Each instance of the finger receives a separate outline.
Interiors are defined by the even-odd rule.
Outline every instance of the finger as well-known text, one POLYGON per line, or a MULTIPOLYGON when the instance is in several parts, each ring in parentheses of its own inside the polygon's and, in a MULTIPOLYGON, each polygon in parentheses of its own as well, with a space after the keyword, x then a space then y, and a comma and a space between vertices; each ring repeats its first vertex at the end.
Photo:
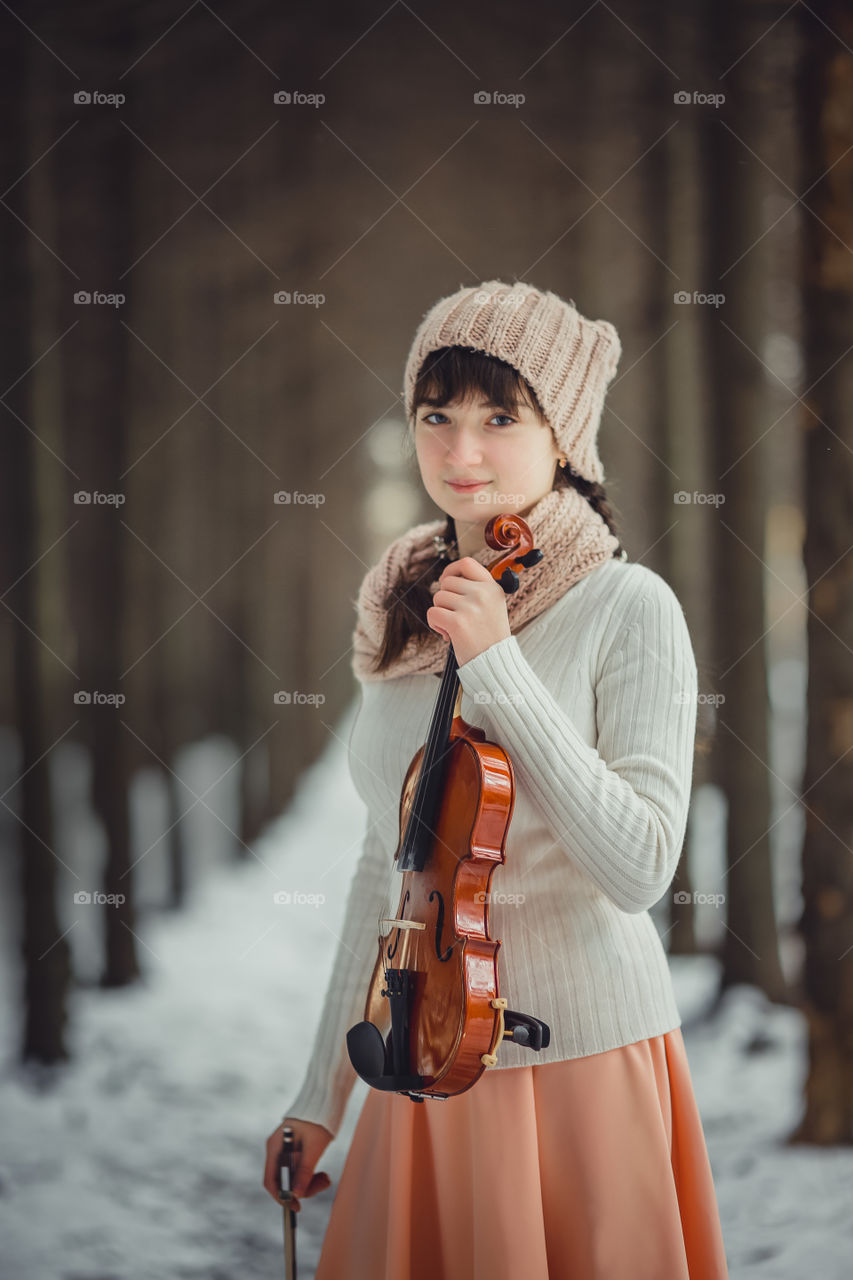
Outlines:
POLYGON ((458 576, 445 579, 440 579, 438 589, 435 594, 437 594, 442 591, 458 595, 477 590, 477 584, 471 580, 458 576))
MULTIPOLYGON (((501 590, 500 586, 490 574, 484 570, 482 575, 453 575, 446 577, 442 576, 438 580, 437 590, 446 589, 461 593, 475 594, 479 592, 488 592, 494 589, 501 590)), ((478 570, 483 568, 477 565, 478 570)))
MULTIPOLYGON (((444 639, 446 640, 450 639, 449 634, 445 628, 439 625, 434 621, 427 618, 427 622, 431 629, 444 639)), ((442 611, 446 613, 450 611, 444 610, 442 611)))
POLYGON ((300 1193, 303 1198, 309 1198, 314 1196, 321 1192, 331 1185, 331 1180, 327 1174, 321 1172, 314 1175, 307 1189, 301 1191, 300 1193))
MULTIPOLYGON (((464 561, 453 562, 444 569, 438 580, 441 586, 452 582, 466 583, 475 581, 479 576, 466 566, 464 561)), ((482 567, 475 561, 470 561, 478 570, 482 567)))
POLYGON ((433 597, 433 607, 441 609, 451 609, 459 603, 464 593, 459 591, 452 591, 446 588, 442 588, 441 590, 437 591, 433 597))
POLYGON ((484 580, 491 577, 489 570, 477 560, 470 556, 466 556, 452 562, 444 569, 443 573, 469 580, 484 580))

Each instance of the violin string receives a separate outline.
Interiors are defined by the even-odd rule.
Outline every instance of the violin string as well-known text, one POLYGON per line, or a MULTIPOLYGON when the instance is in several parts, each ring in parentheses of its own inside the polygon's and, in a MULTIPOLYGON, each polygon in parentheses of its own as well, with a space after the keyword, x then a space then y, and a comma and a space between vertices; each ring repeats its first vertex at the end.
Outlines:
POLYGON ((428 777, 441 761, 443 755, 437 758, 440 744, 438 740, 439 727, 444 723, 449 707, 453 705, 458 691, 455 657, 450 648, 424 752, 424 756, 412 808, 413 814, 419 822, 422 822, 421 810, 428 777))
MULTIPOLYGON (((423 798, 426 787, 426 778, 439 761, 434 760, 438 750, 438 726, 444 721, 448 707, 456 698, 458 677, 448 679, 449 675, 455 676, 455 655, 450 649, 424 750, 424 755, 406 830, 414 820, 424 822, 420 815, 424 802, 423 798)), ((393 870, 385 912, 385 918, 395 918, 399 903, 399 892, 395 895, 394 888, 396 879, 393 870)), ((390 962, 391 968, 397 968, 401 941, 405 950, 408 942, 406 930, 402 939, 398 936, 398 945, 390 962)), ((379 937, 383 936, 380 916, 377 922, 379 937)), ((416 951, 420 944, 418 938, 416 951)), ((386 955, 386 966, 389 961, 386 955)))
POLYGON ((431 719, 429 730, 425 744, 422 762, 412 808, 413 812, 418 811, 420 807, 419 802, 422 798, 425 777, 430 771, 428 765, 435 752, 435 743, 438 721, 444 717, 445 711, 446 668, 431 719))

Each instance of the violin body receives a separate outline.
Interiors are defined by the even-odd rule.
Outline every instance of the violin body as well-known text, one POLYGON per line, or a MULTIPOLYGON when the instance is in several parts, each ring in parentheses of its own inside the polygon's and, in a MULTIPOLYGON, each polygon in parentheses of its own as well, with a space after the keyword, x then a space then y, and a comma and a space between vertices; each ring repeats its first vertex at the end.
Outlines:
MULTIPOLYGON (((515 784, 511 761, 501 747, 487 741, 484 732, 456 716, 452 722, 445 791, 450 800, 441 810, 425 871, 403 871, 396 918, 425 924, 423 929, 396 927, 379 940, 379 953, 366 1000, 365 1020, 382 1026, 387 1006, 385 970, 393 965, 411 974, 408 1062, 411 1070, 425 1078, 419 1091, 449 1096, 470 1089, 485 1069, 482 1057, 495 1049, 500 1020, 490 1001, 499 996, 498 953, 501 943, 489 936, 489 896, 492 873, 505 859, 505 843, 515 799, 515 784)), ((407 826, 424 751, 421 747, 409 767, 400 798, 400 842, 407 826)))

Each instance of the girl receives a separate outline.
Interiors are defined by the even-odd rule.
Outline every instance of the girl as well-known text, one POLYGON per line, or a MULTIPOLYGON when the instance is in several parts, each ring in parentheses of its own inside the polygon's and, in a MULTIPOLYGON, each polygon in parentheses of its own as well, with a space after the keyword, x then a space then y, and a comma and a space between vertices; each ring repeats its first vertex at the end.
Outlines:
MULTIPOLYGON (((315 1163, 338 1129, 355 1077, 346 1049, 346 1031, 362 1019, 399 824, 399 800, 405 773, 426 734, 449 642, 454 648, 462 690, 461 715, 508 752, 517 790, 502 866, 491 877, 490 933, 499 940, 499 989, 511 1008, 533 1014, 550 1025, 550 1045, 536 1053, 504 1040, 496 1061, 465 1094, 423 1102, 371 1089, 365 1100, 332 1208, 316 1280, 545 1280, 723 1280, 728 1274, 712 1177, 665 954, 649 911, 671 885, 686 829, 696 724, 697 672, 684 614, 671 588, 649 568, 625 560, 606 499, 596 439, 604 398, 622 350, 613 325, 583 318, 572 303, 526 284, 491 281, 441 300, 423 317, 404 373, 406 409, 422 483, 447 520, 416 526, 392 544, 361 584, 353 646, 362 699, 349 747, 350 770, 370 818, 315 1043, 303 1085, 284 1118, 304 1143, 295 1194, 310 1197, 330 1184, 315 1163), (485 568, 498 554, 484 544, 485 524, 500 511, 522 514, 544 559, 520 575, 518 591, 508 597, 485 568)), ((268 1139, 265 1185, 275 1199, 280 1130, 268 1139)))

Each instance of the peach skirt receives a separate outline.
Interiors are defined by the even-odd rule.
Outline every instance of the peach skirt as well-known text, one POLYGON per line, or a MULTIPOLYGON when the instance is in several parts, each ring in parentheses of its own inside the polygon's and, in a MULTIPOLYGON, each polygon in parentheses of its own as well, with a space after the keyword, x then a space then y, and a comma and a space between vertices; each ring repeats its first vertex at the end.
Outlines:
POLYGON ((452 1098, 418 1103, 402 1095, 371 1090, 365 1100, 332 1207, 315 1280, 518 1280, 726 1280, 728 1272, 712 1175, 680 1027, 666 1033, 596 1055, 554 1063, 486 1071, 471 1090, 452 1098))

